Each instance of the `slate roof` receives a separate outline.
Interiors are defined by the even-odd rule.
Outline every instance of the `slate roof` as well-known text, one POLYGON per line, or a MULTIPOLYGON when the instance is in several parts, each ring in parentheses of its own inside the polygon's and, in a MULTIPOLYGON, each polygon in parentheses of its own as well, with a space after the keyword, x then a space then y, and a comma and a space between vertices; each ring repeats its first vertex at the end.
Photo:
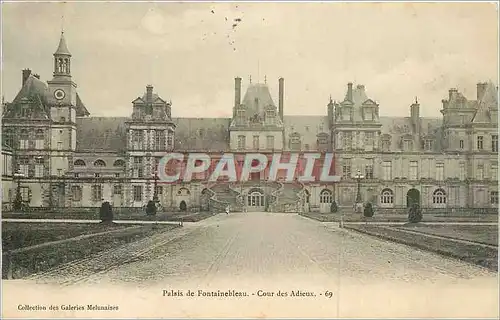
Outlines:
POLYGON ((76 116, 78 117, 89 116, 90 114, 81 100, 77 92, 76 97, 76 116))
POLYGON ((84 118, 77 118, 77 151, 98 151, 113 150, 117 152, 124 151, 126 148, 126 129, 125 122, 130 119, 126 117, 88 117, 84 118))
POLYGON ((50 111, 47 102, 48 88, 46 84, 33 75, 30 75, 26 80, 24 84, 12 102, 5 105, 3 117, 8 118, 16 118, 18 112, 18 108, 21 103, 30 103, 33 107, 32 111, 35 118, 42 119, 48 119, 50 115, 50 111))
POLYGON ((259 114, 263 114, 266 107, 271 106, 277 108, 272 98, 267 84, 261 84, 257 83, 255 84, 250 84, 245 93, 242 103, 248 111, 249 115, 259 114))
POLYGON ((230 124, 231 118, 173 118, 173 122, 176 124, 175 145, 177 150, 186 150, 215 151, 225 151, 229 149, 229 133, 228 129, 230 124))
POLYGON ((64 32, 61 32, 61 35, 58 47, 55 53, 53 54, 58 55, 56 54, 65 55, 70 55, 71 57, 71 54, 68 49, 64 35, 64 32))

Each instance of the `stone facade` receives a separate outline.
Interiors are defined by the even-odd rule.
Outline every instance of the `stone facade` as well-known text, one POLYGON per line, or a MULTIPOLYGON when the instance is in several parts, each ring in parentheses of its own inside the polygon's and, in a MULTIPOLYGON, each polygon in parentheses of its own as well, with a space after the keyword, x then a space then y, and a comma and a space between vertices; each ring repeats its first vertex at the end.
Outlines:
MULTIPOLYGON (((21 186, 27 190, 31 207, 56 207, 73 208, 98 207, 104 199, 110 201, 118 208, 141 208, 155 196, 167 210, 198 210, 204 206, 222 208, 228 204, 239 209, 250 206, 265 210, 304 211, 329 211, 333 198, 340 207, 353 207, 358 187, 358 173, 362 202, 370 201, 380 209, 395 210, 406 208, 409 201, 419 201, 422 207, 442 210, 469 209, 490 209, 498 207, 498 124, 497 119, 498 89, 491 83, 478 83, 476 99, 469 100, 455 89, 450 89, 447 99, 443 100, 442 119, 421 118, 418 100, 409 106, 409 117, 381 117, 379 103, 369 97, 364 86, 348 84, 345 97, 339 103, 330 99, 324 116, 284 116, 284 79, 279 79, 278 105, 274 102, 267 84, 249 83, 242 99, 242 78, 235 78, 235 99, 232 118, 176 118, 171 116, 175 108, 170 100, 160 97, 149 84, 144 94, 133 100, 129 117, 92 117, 77 92, 71 74, 71 56, 63 34, 55 54, 53 79, 45 83, 29 70, 23 70, 21 90, 11 103, 4 104, 2 115, 3 142, 14 150, 12 166, 3 158, 4 164, 10 171, 3 173, 3 202, 5 208, 13 198, 12 170, 22 171, 21 186), (264 172, 255 183, 217 185, 200 181, 175 183, 171 185, 155 184, 156 165, 162 155, 167 151, 216 153, 229 152, 318 151, 336 153, 336 171, 343 179, 334 185, 321 183, 297 184, 268 183, 264 172)), ((4 148, 1 155, 11 157, 11 153, 4 148)))

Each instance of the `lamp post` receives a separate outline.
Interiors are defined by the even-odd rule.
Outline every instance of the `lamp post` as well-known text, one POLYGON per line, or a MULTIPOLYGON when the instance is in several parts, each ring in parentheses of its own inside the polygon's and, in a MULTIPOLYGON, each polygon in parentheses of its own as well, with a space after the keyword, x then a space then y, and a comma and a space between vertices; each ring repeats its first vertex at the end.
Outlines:
POLYGON ((154 173, 154 187, 153 200, 154 202, 158 202, 158 191, 157 184, 159 177, 158 178, 158 173, 156 170, 154 173))
POLYGON ((18 211, 22 209, 22 204, 21 185, 21 178, 24 177, 24 174, 19 170, 13 175, 17 180, 16 196, 13 205, 13 209, 16 211, 18 211))
POLYGON ((356 175, 353 177, 356 179, 357 183, 357 191, 356 195, 355 204, 356 211, 357 211, 361 208, 362 208, 361 188, 361 179, 365 178, 364 177, 361 173, 361 171, 359 170, 357 170, 356 175))

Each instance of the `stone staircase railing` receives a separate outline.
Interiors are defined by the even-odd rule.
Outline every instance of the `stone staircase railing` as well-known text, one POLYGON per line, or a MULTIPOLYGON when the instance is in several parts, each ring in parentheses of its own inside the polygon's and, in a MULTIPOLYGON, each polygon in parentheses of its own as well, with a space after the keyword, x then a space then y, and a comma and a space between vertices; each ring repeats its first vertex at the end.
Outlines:
POLYGON ((235 184, 229 184, 228 186, 230 190, 234 193, 236 193, 236 208, 237 210, 241 210, 243 209, 245 205, 243 195, 241 191, 241 186, 239 186, 235 184))
POLYGON ((208 192, 210 192, 209 205, 209 211, 214 212, 223 212, 226 208, 228 205, 228 203, 216 199, 216 193, 212 190, 209 188, 207 188, 208 192))
POLYGON ((229 183, 218 183, 211 186, 209 190, 211 190, 214 194, 213 199, 219 202, 224 204, 224 210, 228 205, 231 207, 231 211, 240 211, 242 210, 241 206, 238 202, 238 196, 241 194, 235 190, 231 187, 229 183))
POLYGON ((290 193, 290 186, 287 190, 287 185, 283 184, 281 188, 272 196, 277 197, 271 207, 272 211, 276 212, 297 213, 303 212, 304 205, 306 196, 304 186, 302 183, 298 182, 292 184, 299 187, 299 190, 292 193, 290 193))

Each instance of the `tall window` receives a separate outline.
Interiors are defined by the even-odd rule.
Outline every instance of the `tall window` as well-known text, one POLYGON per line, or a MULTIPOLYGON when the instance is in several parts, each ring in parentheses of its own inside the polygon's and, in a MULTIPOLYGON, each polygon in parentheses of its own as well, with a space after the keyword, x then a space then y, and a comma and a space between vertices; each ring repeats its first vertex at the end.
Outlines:
POLYGON ((496 181, 497 179, 498 181, 498 164, 497 162, 493 162, 491 165, 491 179, 496 181))
POLYGON ((267 110, 265 116, 265 118, 266 124, 271 125, 273 125, 275 123, 275 119, 274 112, 273 110, 267 110))
POLYGON ((167 135, 167 148, 172 148, 174 144, 174 132, 170 130, 168 130, 167 135))
POLYGON ((29 135, 28 130, 24 129, 22 130, 21 130, 19 139, 20 145, 20 149, 28 149, 29 147, 29 135))
POLYGON ((237 124, 240 125, 244 124, 245 122, 245 110, 238 110, 236 111, 237 115, 237 124))
POLYGON ((383 204, 393 204, 394 198, 393 191, 390 189, 384 189, 381 194, 380 202, 383 204))
POLYGON ((333 198, 332 193, 330 190, 326 190, 326 189, 322 191, 321 190, 320 197, 320 203, 332 203, 333 198))
POLYGON ((35 139, 35 148, 41 150, 39 149, 44 149, 44 142, 45 138, 44 136, 44 132, 42 129, 38 129, 36 132, 35 139))
POLYGON ((418 162, 416 161, 410 161, 410 166, 409 179, 412 180, 418 180, 418 162))
POLYGON ((134 158, 133 156, 134 162, 133 170, 132 174, 134 178, 142 178, 143 176, 143 158, 139 156, 135 156, 134 158))
POLYGON ((383 179, 386 180, 392 180, 392 162, 390 161, 385 161, 382 163, 383 175, 383 179))
POLYGON ((373 132, 365 132, 365 147, 371 148, 371 149, 375 147, 375 143, 374 134, 373 132))
POLYGON ((342 178, 345 179, 350 179, 351 177, 351 168, 352 164, 351 163, 351 159, 343 159, 342 162, 342 178))
POLYGON ((498 152, 498 135, 492 135, 492 152, 498 152))
POLYGON ((432 151, 433 149, 433 140, 425 140, 424 145, 424 149, 427 151, 432 151))
POLYGON ((267 136, 266 139, 266 145, 267 149, 274 149, 274 136, 267 136))
POLYGON ((408 139, 406 139, 403 141, 403 145, 404 151, 412 151, 413 149, 413 141, 408 139))
POLYGON ((72 192, 72 200, 75 201, 81 201, 82 199, 82 188, 79 186, 72 186, 71 190, 72 192))
POLYGON ((464 140, 460 140, 459 143, 459 145, 460 149, 464 149, 464 140))
POLYGON ((483 140, 484 140, 483 136, 478 136, 477 139, 477 149, 479 150, 483 150, 483 140))
POLYGON ((102 185, 93 185, 91 188, 92 195, 92 199, 94 202, 98 202, 102 201, 102 185))
POLYGON ((244 150, 246 145, 246 137, 243 135, 239 135, 238 137, 238 141, 237 148, 240 150, 244 150))
POLYGON ((27 157, 22 157, 18 159, 19 166, 19 170, 24 176, 28 176, 29 172, 29 158, 27 157))
POLYGON ((113 188, 113 194, 118 195, 122 194, 122 185, 116 184, 118 185, 114 185, 113 188))
POLYGON ((298 136, 292 136, 290 140, 290 149, 295 151, 299 151, 301 148, 301 144, 300 137, 298 136))
POLYGON ((142 201, 143 192, 142 191, 142 186, 135 186, 134 185, 133 190, 134 201, 138 202, 142 201))
POLYGON ((343 143, 342 143, 344 151, 345 150, 350 150, 352 147, 352 132, 343 132, 343 143))
POLYGON ((484 178, 484 166, 483 164, 479 164, 477 167, 476 175, 476 179, 479 180, 483 180, 484 178))
POLYGON ((444 179, 444 163, 437 163, 436 166, 436 180, 441 181, 445 180, 444 179))
POLYGON ((500 204, 499 203, 499 196, 498 191, 491 191, 490 194, 490 203, 496 205, 500 204))
POLYGON ((141 150, 143 147, 143 131, 141 130, 131 130, 132 136, 132 149, 135 150, 141 150))
POLYGON ((390 151, 391 143, 391 141, 386 139, 382 140, 382 150, 385 151, 390 151))
POLYGON ((433 194, 433 203, 436 204, 445 204, 446 202, 446 194, 444 190, 442 189, 437 189, 433 194))
POLYGON ((366 159, 365 170, 365 178, 368 179, 373 179, 374 177, 374 159, 366 159))
POLYGON ((254 135, 253 138, 253 148, 254 150, 258 150, 260 146, 260 140, 258 135, 254 135))
POLYGON ((464 162, 460 162, 459 165, 459 179, 461 180, 465 180, 466 178, 466 169, 465 164, 464 162))
POLYGON ((166 139, 165 134, 165 130, 157 130, 156 133, 155 138, 155 142, 156 150, 164 150, 165 148, 166 139))
POLYGON ((44 160, 42 157, 38 157, 36 158, 35 159, 35 177, 43 177, 44 175, 44 160))

